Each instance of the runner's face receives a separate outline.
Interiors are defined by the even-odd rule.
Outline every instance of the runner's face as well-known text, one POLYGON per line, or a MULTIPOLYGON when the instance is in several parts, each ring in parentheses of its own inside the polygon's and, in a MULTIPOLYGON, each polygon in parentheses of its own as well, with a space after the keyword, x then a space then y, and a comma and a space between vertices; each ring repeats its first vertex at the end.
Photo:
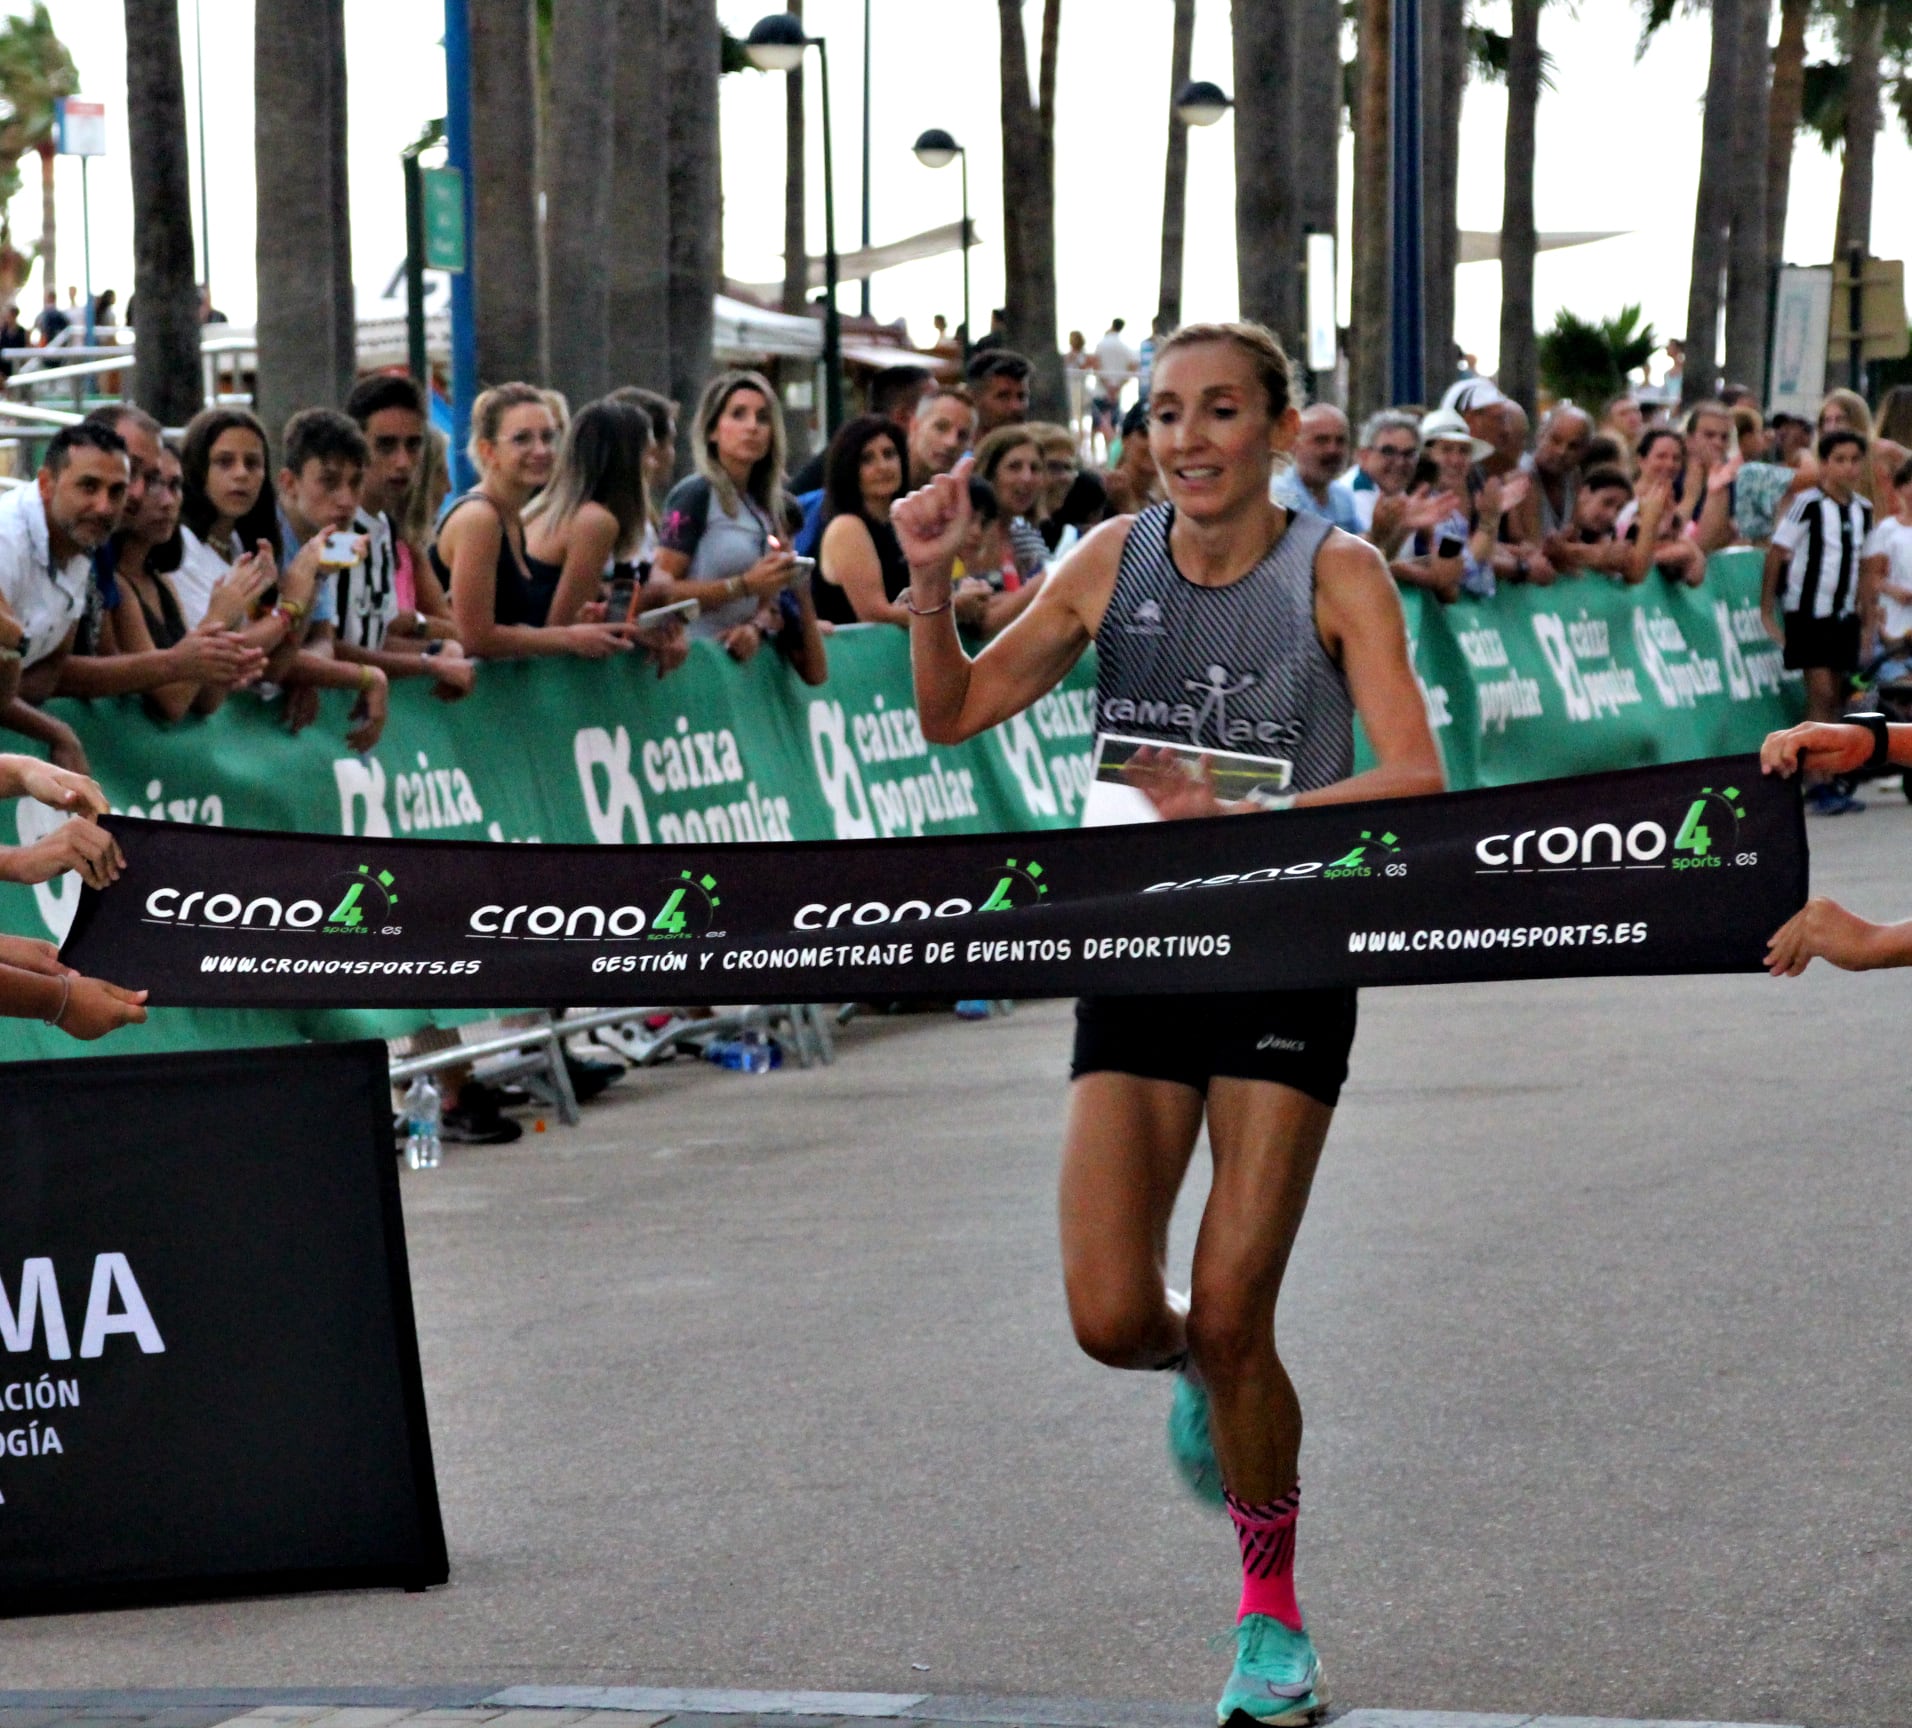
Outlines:
POLYGON ((1156 365, 1151 388, 1149 446, 1171 503, 1194 521, 1217 520, 1266 500, 1276 455, 1292 449, 1300 418, 1291 406, 1279 419, 1270 418, 1268 397, 1249 354, 1232 341, 1213 341, 1176 349, 1156 365))
POLYGON ((949 472, 971 443, 975 421, 974 410, 960 399, 948 395, 928 398, 921 406, 911 428, 911 459, 913 468, 927 478, 949 472))
POLYGON ((208 452, 207 496, 219 518, 235 522, 246 515, 256 505, 265 481, 265 449, 259 437, 247 428, 235 427, 220 433, 208 452))
POLYGON ((1040 499, 1044 477, 1039 447, 1032 442, 1011 447, 998 461, 993 481, 1003 513, 1009 517, 1032 515, 1040 499))

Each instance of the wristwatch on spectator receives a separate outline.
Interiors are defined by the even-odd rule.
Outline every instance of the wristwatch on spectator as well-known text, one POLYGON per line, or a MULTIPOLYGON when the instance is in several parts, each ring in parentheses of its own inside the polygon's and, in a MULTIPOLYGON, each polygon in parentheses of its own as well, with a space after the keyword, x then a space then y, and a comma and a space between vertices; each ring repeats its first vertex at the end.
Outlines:
POLYGON ((1865 727, 1872 735, 1872 753, 1865 767, 1875 770, 1887 766, 1890 759, 1889 719, 1882 713, 1874 711, 1850 713, 1843 716, 1843 723, 1865 727))

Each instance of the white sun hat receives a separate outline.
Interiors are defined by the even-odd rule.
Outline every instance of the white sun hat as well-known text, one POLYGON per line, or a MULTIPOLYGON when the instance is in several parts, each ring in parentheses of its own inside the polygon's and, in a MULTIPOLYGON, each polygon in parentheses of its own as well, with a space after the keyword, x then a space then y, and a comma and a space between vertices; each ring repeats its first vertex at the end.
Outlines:
POLYGON ((1494 446, 1472 434, 1461 414, 1457 410, 1443 408, 1431 411, 1422 418, 1419 431, 1423 448, 1437 442, 1456 442, 1468 445, 1473 460, 1480 461, 1494 453, 1494 446))

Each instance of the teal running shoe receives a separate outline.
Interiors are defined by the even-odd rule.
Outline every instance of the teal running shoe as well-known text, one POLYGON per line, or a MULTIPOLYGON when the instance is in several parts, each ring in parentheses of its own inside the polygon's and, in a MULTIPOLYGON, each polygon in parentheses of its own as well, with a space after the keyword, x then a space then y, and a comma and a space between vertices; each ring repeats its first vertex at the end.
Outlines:
POLYGON ((1223 1480, 1210 1435, 1209 1400, 1204 1387, 1186 1368, 1177 1373, 1167 1425, 1168 1450, 1175 1470, 1196 1499, 1220 1511, 1224 1506, 1223 1480))
POLYGON ((1292 1631, 1272 1616, 1250 1614, 1236 1628, 1237 1655, 1234 1667, 1217 1708, 1217 1722, 1225 1728, 1236 1718, 1238 1728, 1296 1728, 1316 1722, 1326 1711, 1327 1696, 1316 1652, 1306 1631, 1292 1631))

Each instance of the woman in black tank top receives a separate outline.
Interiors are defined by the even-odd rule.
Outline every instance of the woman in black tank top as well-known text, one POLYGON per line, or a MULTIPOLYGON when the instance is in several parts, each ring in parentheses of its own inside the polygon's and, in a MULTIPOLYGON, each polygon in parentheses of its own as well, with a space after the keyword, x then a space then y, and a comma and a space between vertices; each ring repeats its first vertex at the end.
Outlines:
POLYGON ((483 392, 472 409, 473 457, 481 473, 481 485, 454 503, 443 519, 429 554, 431 565, 448 590, 459 638, 467 653, 486 660, 569 654, 597 660, 633 647, 629 627, 603 623, 548 623, 558 584, 555 572, 534 570, 525 557, 523 508, 550 478, 558 435, 555 419, 540 390, 516 382, 483 392))
MULTIPOLYGON (((1270 333, 1252 325, 1186 326, 1158 347, 1152 378, 1150 444, 1168 504, 1095 529, 1044 584, 1021 618, 970 661, 951 622, 950 570, 968 521, 967 463, 899 504, 892 516, 911 565, 911 646, 921 729, 931 743, 954 743, 1005 721, 1053 689, 1093 640, 1099 644, 1099 729, 1289 761, 1300 802, 1335 803, 1438 791, 1443 771, 1408 653, 1399 600, 1379 553, 1346 533, 1289 518, 1268 495, 1275 463, 1298 433, 1286 357, 1270 333), (1356 705, 1379 766, 1353 774, 1350 733, 1356 705)), ((1222 1690, 1218 1721, 1240 1714, 1268 1728, 1317 1721, 1328 1701, 1293 1587, 1301 1408, 1275 1348, 1275 1305, 1346 1070, 1356 1012, 1351 989, 1179 997, 1107 996, 1080 1003, 1060 1203, 1064 1281, 1074 1333, 1085 1352, 1111 1367, 1176 1371, 1169 1423, 1170 1455, 1188 1487, 1234 1520, 1244 1561, 1234 1668, 1222 1690), (1205 1125, 1214 1164, 1186 1299, 1167 1288, 1166 1248, 1174 1205, 1205 1125)), ((1140 783, 1163 818, 1244 813, 1155 751, 1139 751, 1140 783)), ((1142 982, 1111 969, 1111 989, 1142 982)))
POLYGON ((888 418, 866 414, 847 423, 832 442, 826 457, 825 521, 813 594, 818 617, 835 624, 883 622, 907 626, 908 614, 897 601, 909 583, 909 569, 889 520, 891 504, 901 490, 908 469, 902 436, 888 418))

